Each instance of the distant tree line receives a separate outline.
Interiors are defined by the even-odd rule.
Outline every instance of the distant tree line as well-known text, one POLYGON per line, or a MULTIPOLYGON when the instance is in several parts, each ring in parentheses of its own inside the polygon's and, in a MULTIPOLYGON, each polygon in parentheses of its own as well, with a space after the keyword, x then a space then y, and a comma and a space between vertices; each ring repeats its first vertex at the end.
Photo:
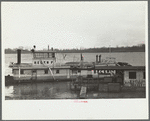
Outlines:
MULTIPOLYGON (((83 49, 84 48, 80 49, 76 48, 70 49, 55 49, 53 50, 59 53, 84 53, 88 52, 88 53, 92 52, 90 53, 99 52, 110 52, 108 51, 115 52, 145 52, 145 44, 139 44, 141 45, 136 45, 129 47, 126 46, 125 48, 124 46, 120 47, 116 46, 118 47, 113 47, 109 48, 111 47, 107 47, 91 48, 85 48, 83 49)), ((22 48, 24 47, 18 47, 20 48, 15 48, 13 49, 9 48, 5 49, 5 53, 7 54, 16 53, 17 51, 17 49, 21 49, 22 51, 22 53, 31 53, 31 50, 27 49, 22 48)), ((43 50, 45 50, 44 48, 43 50)))
POLYGON ((61 49, 63 50, 56 49, 56 51, 62 53, 60 52, 67 53, 86 53, 86 52, 90 53, 91 51, 91 53, 96 52, 110 52, 108 51, 115 52, 145 52, 145 44, 138 44, 140 45, 136 45, 129 47, 123 47, 125 46, 120 47, 116 46, 118 47, 106 47, 92 48, 86 48, 82 49, 84 48, 80 49, 75 48, 73 49, 61 49))
MULTIPOLYGON (((12 53, 17 53, 17 49, 19 49, 21 48, 10 49, 12 48, 8 48, 6 49, 5 50, 5 54, 12 54, 10 53, 14 54, 12 53)), ((31 51, 27 49, 21 49, 21 51, 23 53, 30 53, 31 51)))

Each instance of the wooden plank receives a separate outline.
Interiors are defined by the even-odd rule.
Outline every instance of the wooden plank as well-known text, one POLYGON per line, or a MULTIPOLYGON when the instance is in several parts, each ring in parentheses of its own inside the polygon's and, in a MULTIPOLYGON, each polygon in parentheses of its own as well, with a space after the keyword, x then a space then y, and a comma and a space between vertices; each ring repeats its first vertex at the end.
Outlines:
POLYGON ((83 86, 81 88, 80 94, 80 98, 86 98, 86 95, 87 87, 83 86))

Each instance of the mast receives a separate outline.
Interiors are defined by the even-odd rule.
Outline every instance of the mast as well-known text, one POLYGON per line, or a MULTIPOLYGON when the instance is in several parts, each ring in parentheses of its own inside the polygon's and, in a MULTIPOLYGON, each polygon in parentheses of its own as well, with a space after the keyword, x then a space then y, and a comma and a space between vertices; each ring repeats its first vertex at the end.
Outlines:
POLYGON ((80 66, 84 65, 83 64, 83 56, 81 52, 81 54, 80 57, 81 55, 80 66))

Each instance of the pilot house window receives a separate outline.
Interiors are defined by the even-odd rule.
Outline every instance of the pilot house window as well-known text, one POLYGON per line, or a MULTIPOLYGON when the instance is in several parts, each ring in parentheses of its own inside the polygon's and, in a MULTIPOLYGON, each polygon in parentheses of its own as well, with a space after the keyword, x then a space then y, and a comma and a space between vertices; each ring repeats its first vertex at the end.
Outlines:
POLYGON ((129 79, 136 79, 136 72, 129 72, 129 79))
POLYGON ((55 58, 55 53, 52 53, 52 58, 55 58))
POLYGON ((34 58, 55 58, 55 53, 53 52, 48 52, 42 53, 38 52, 40 53, 34 53, 33 57, 34 55, 34 58))

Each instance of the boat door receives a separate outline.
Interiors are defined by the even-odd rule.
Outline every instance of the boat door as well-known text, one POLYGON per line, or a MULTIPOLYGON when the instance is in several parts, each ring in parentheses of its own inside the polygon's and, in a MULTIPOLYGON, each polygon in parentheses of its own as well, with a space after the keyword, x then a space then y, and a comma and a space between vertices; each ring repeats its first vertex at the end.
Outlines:
POLYGON ((37 71, 36 70, 32 70, 32 80, 36 80, 37 78, 37 71))
POLYGON ((123 86, 124 74, 123 70, 117 70, 116 72, 117 74, 117 78, 118 76, 117 82, 120 82, 121 86, 122 84, 123 86))

